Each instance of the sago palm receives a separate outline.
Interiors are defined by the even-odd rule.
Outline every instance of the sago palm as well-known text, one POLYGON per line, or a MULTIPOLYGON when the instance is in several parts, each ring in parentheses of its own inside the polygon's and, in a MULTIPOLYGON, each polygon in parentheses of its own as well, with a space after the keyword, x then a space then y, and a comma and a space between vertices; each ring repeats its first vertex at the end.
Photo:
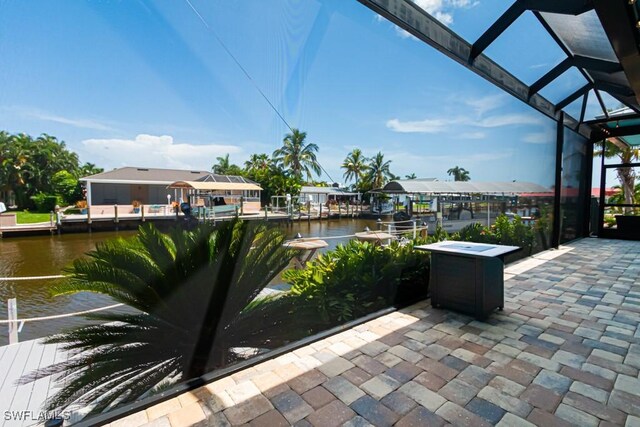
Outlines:
POLYGON ((149 225, 142 227, 136 237, 128 240, 120 239, 102 243, 85 258, 75 260, 67 270, 68 279, 54 290, 57 295, 87 291, 105 294, 128 307, 124 312, 94 314, 87 317, 99 323, 82 327, 47 338, 45 343, 57 343, 76 356, 23 377, 20 382, 25 383, 46 375, 60 374, 58 381, 65 386, 47 401, 48 410, 63 409, 74 403, 90 408, 92 413, 101 412, 115 404, 131 402, 150 393, 156 386, 187 380, 224 366, 237 358, 236 347, 272 348, 306 335, 303 316, 297 328, 281 327, 291 323, 292 308, 295 304, 289 297, 256 299, 259 293, 289 262, 295 252, 282 246, 285 238, 280 231, 255 221, 235 221, 221 224, 215 228, 203 225, 192 231, 175 230, 166 235, 149 225))

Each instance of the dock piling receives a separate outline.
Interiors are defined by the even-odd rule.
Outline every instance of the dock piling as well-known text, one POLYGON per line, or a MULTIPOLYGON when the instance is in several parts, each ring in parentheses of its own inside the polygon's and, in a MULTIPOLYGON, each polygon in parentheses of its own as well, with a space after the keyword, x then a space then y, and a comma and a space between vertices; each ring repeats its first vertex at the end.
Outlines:
POLYGON ((17 302, 16 298, 12 298, 7 301, 8 313, 8 318, 9 322, 8 324, 9 340, 9 344, 14 344, 18 343, 18 331, 17 302))

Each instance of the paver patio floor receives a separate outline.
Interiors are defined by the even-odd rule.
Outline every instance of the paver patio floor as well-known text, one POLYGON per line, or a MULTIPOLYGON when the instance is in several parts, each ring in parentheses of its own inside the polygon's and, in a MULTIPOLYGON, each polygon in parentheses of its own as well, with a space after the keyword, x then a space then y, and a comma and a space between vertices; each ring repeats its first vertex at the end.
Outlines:
POLYGON ((640 425, 640 242, 584 239, 565 246, 559 251, 550 251, 510 266, 505 273, 505 309, 482 322, 461 314, 431 308, 428 301, 395 312, 255 366, 112 423, 112 427, 137 425, 170 426, 198 425, 307 426, 370 425, 427 426, 432 425, 579 426, 640 425))

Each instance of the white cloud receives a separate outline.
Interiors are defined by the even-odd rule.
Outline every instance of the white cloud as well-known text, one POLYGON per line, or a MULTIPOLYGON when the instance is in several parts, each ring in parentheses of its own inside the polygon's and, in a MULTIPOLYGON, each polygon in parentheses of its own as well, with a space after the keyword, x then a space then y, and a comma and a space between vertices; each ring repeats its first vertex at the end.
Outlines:
POLYGON ((545 68, 549 68, 550 66, 550 64, 548 63, 541 63, 537 64, 534 64, 529 66, 528 68, 531 69, 545 68))
POLYGON ((507 101, 508 97, 506 94, 501 93, 496 95, 492 95, 476 98, 470 98, 464 101, 466 105, 467 105, 473 108, 478 116, 482 116, 487 112, 498 108, 503 105, 507 101))
POLYGON ((103 123, 96 120, 83 118, 76 118, 66 117, 41 110, 32 108, 16 107, 8 107, 2 109, 12 111, 23 117, 39 120, 59 123, 77 128, 107 131, 115 130, 113 128, 103 123))
MULTIPOLYGON (((488 117, 479 120, 465 116, 453 117, 427 118, 423 120, 415 121, 402 121, 396 118, 386 121, 386 127, 392 131, 402 133, 428 133, 433 134, 447 132, 452 130, 452 126, 464 126, 486 128, 491 128, 515 125, 529 125, 541 123, 539 119, 534 116, 526 114, 502 114, 488 117)), ((469 135, 475 135, 477 139, 484 137, 483 132, 470 132, 469 135)))
MULTIPOLYGON (((478 5, 480 1, 464 0, 412 0, 415 4, 443 24, 450 27, 454 21, 454 13, 456 9, 468 9, 478 5)), ((418 39, 403 29, 393 24, 395 29, 396 34, 402 38, 418 39)), ((386 20, 380 15, 376 14, 375 19, 378 23, 386 20)))
POLYGON ((443 118, 438 119, 427 119, 419 121, 407 121, 403 122, 397 119, 392 119, 386 122, 386 127, 393 131, 403 133, 440 133, 446 131, 447 127, 453 122, 443 118))
POLYGON ((522 139, 522 141, 527 143, 534 144, 543 144, 553 142, 554 140, 553 136, 546 133, 530 133, 525 135, 522 139))
MULTIPOLYGON (((91 162, 98 164, 105 169, 124 166, 140 166, 166 168, 175 168, 209 170, 217 157, 227 154, 241 154, 243 150, 240 146, 220 144, 203 144, 175 143, 172 136, 165 135, 159 136, 141 134, 132 139, 90 139, 82 141, 83 149, 87 158, 96 159, 91 162)), ((236 161, 232 158, 232 162, 236 161)))
POLYGON ((479 121, 470 123, 470 124, 488 128, 499 127, 513 125, 518 125, 537 124, 542 123, 540 119, 532 115, 526 114, 505 114, 503 115, 497 115, 483 119, 479 121))
POLYGON ((482 139, 486 138, 486 134, 483 132, 478 131, 476 132, 469 132, 461 133, 460 136, 463 139, 482 139))

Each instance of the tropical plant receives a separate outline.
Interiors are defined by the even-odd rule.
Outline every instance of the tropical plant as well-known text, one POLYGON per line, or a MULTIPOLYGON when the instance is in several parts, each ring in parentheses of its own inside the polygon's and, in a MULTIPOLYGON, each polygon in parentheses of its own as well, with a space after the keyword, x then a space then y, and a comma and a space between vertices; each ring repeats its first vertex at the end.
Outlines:
POLYGON ((409 180, 417 179, 417 175, 414 173, 412 173, 408 175, 405 175, 405 177, 408 181, 409 180))
POLYGON ((65 204, 70 205, 83 198, 82 187, 76 177, 66 170, 61 170, 63 171, 56 172, 51 178, 53 192, 61 197, 65 204))
POLYGON ((386 248, 366 242, 351 241, 344 245, 340 245, 334 250, 321 255, 301 270, 288 270, 283 273, 283 278, 292 285, 291 293, 299 297, 301 302, 314 303, 307 306, 314 308, 325 329, 367 314, 396 303, 404 304, 425 296, 428 289, 429 258, 427 254, 413 250, 413 245, 425 243, 425 240, 419 239, 403 246, 396 241, 386 248))
POLYGON ((368 170, 368 165, 365 163, 369 160, 365 157, 364 157, 361 150, 355 147, 347 156, 344 160, 341 168, 345 170, 343 177, 347 180, 354 179, 355 183, 355 187, 357 190, 359 180, 362 178, 364 173, 368 170))
POLYGON ((263 154, 251 154, 249 160, 245 161, 245 170, 249 173, 255 170, 263 170, 267 169, 271 167, 271 158, 267 154, 261 153, 263 154))
POLYGON ((272 196, 281 196, 287 194, 294 196, 298 195, 301 188, 301 184, 299 180, 273 163, 271 163, 268 168, 261 169, 255 168, 247 171, 247 177, 260 185, 262 189, 261 194, 261 203, 264 205, 270 203, 272 196))
POLYGON ((321 171, 321 167, 317 160, 316 155, 318 151, 318 146, 313 143, 306 143, 305 141, 307 134, 294 128, 291 132, 284 137, 282 147, 274 151, 273 155, 275 162, 283 167, 290 169, 293 176, 300 181, 304 180, 302 175, 306 175, 308 181, 311 181, 313 174, 320 175, 321 171))
POLYGON ((366 179, 371 188, 382 188, 388 180, 393 178, 395 176, 390 171, 390 166, 391 160, 384 161, 384 155, 379 151, 370 161, 367 174, 366 179))
POLYGON ((447 174, 454 177, 454 181, 469 181, 470 179, 469 171, 466 170, 457 166, 454 167, 447 170, 447 174))
POLYGON ((87 162, 80 167, 80 172, 79 170, 78 178, 86 177, 89 176, 101 173, 105 170, 102 168, 97 167, 95 164, 87 162))
MULTIPOLYGON (((640 148, 631 146, 621 143, 615 143, 610 140, 606 140, 603 147, 603 143, 599 144, 599 149, 594 150, 594 156, 597 157, 604 155, 605 158, 611 158, 618 157, 621 164, 629 164, 640 159, 640 148)), ((634 168, 627 166, 621 166, 616 169, 618 179, 620 183, 625 204, 634 204, 635 187, 636 173, 634 168)), ((625 211, 631 210, 628 206, 625 211)))
POLYGON ((296 328, 283 327, 281 323, 293 323, 291 298, 256 298, 261 291, 289 262, 295 252, 282 246, 285 238, 280 231, 257 221, 220 223, 216 228, 204 224, 191 231, 176 229, 167 234, 161 233, 151 225, 141 227, 137 236, 128 240, 120 239, 98 244, 88 257, 75 260, 66 271, 67 279, 54 289, 57 295, 91 292, 105 294, 126 306, 126 310, 112 313, 96 313, 86 316, 98 324, 84 326, 46 338, 46 343, 56 343, 77 356, 34 372, 21 379, 23 384, 46 375, 59 374, 57 380, 65 386, 46 402, 50 410, 64 408, 75 402, 89 408, 91 413, 99 413, 112 405, 132 402, 148 394, 157 386, 196 377, 214 369, 222 367, 240 357, 232 350, 237 347, 272 348, 307 334, 303 315, 295 319, 296 328))
POLYGON ((464 227, 454 236, 454 240, 471 241, 471 242, 517 246, 523 248, 523 252, 519 257, 530 255, 533 251, 535 240, 535 233, 532 226, 524 224, 520 216, 516 215, 512 219, 501 213, 496 219, 495 224, 490 227, 486 227, 479 223, 475 223, 464 227))
POLYGON ((57 172, 66 171, 77 179, 80 170, 77 155, 67 149, 65 143, 52 136, 44 134, 35 139, 25 134, 10 134, 6 132, 0 132, 0 192, 15 192, 17 204, 22 207, 33 207, 32 197, 38 193, 55 194, 52 178, 57 172))
POLYGON ((243 169, 235 164, 230 164, 229 154, 227 153, 224 157, 216 157, 217 163, 212 166, 212 171, 214 174, 225 175, 243 175, 243 169))

